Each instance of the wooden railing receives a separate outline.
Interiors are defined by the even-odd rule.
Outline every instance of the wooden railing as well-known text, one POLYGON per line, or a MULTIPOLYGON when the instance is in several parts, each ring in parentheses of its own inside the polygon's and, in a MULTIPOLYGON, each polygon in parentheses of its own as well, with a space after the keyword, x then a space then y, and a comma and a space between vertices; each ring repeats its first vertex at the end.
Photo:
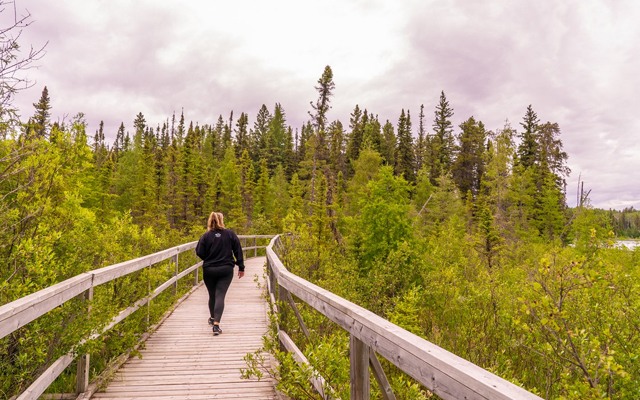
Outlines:
MULTIPOLYGON (((193 285, 199 285, 198 269, 203 262, 199 262, 181 271, 178 271, 178 254, 194 249, 197 243, 194 241, 152 254, 84 273, 7 304, 0 306, 0 339, 6 336, 72 299, 79 297, 89 300, 93 298, 93 289, 98 286, 170 259, 175 267, 173 277, 164 282, 149 294, 121 312, 111 320, 108 325, 84 340, 96 339, 144 305, 148 306, 153 299, 170 287, 176 289, 179 280, 192 273, 194 276, 193 285)), ((37 399, 53 382, 78 356, 70 349, 68 353, 55 361, 21 394, 17 398, 17 400, 37 399)), ((78 360, 76 393, 85 393, 89 386, 89 355, 80 355, 78 360)), ((273 235, 238 236, 244 244, 243 249, 246 257, 251 253, 256 257, 259 249, 267 247, 257 245, 257 239, 271 239, 273 235), (251 240, 253 246, 247 246, 251 240)))
MULTIPOLYGON (((369 365, 385 399, 395 399, 376 354, 380 355, 443 399, 478 399, 495 400, 506 399, 541 400, 537 396, 417 336, 365 309, 293 274, 286 269, 276 253, 276 249, 280 244, 280 236, 275 236, 267 248, 268 288, 271 301, 277 312, 276 298, 289 304, 293 309, 304 333, 308 333, 291 295, 295 296, 350 333, 351 400, 369 399, 370 391, 369 365)), ((306 358, 286 332, 278 329, 279 340, 299 364, 308 364, 306 358)), ((311 383, 324 399, 332 398, 323 379, 316 376, 311 383)))

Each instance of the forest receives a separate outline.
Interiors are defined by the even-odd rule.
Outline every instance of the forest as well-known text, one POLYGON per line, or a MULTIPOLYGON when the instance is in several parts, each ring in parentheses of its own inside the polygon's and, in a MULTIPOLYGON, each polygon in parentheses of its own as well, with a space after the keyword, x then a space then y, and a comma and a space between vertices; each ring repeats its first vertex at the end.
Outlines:
MULTIPOLYGON (((443 90, 430 113, 421 105, 417 114, 400 108, 397 121, 380 121, 375 113, 355 105, 347 123, 328 119, 334 89, 333 72, 327 65, 315 86, 318 98, 311 104, 308 121, 300 127, 289 126, 282 105, 262 106, 251 120, 247 111, 217 117, 216 123, 199 125, 188 121, 184 112, 153 123, 138 112, 128 129, 124 121, 116 132, 105 132, 102 124, 92 135, 82 112, 69 121, 52 123, 50 95, 46 87, 26 120, 18 123, 5 108, 0 115, 0 259, 0 305, 84 272, 199 238, 211 210, 224 212, 227 225, 240 234, 290 233, 284 260, 291 271, 373 311, 408 330, 548 399, 640 398, 640 252, 614 247, 616 237, 638 237, 638 211, 595 210, 585 195, 574 209, 566 202, 568 168, 558 123, 541 121, 531 105, 523 105, 522 121, 491 132, 473 115, 458 126, 452 124, 453 111, 443 90)), ((57 346, 39 340, 35 329, 19 331, 0 341, 1 393, 9 395, 29 381, 44 361, 52 359, 57 346), (26 354, 38 347, 37 361, 26 354)), ((348 337, 309 310, 303 310, 316 337, 305 350, 344 398, 348 398, 348 337)), ((399 399, 431 398, 431 394, 406 377, 389 371, 399 399)), ((281 375, 280 389, 294 398, 310 398, 300 383, 281 375)), ((129 348, 140 332, 122 336, 117 348, 129 348)), ((94 344, 92 350, 108 359, 117 351, 94 344)), ((57 344, 73 340, 51 332, 57 344)), ((294 367, 280 354, 282 369, 294 367)))

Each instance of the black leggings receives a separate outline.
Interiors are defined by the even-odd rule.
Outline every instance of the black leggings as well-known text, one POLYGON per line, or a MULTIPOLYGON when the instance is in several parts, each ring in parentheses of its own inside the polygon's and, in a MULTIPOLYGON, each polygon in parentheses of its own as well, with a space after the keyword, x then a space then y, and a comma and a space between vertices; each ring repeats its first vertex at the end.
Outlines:
POLYGON ((203 268, 203 279, 209 294, 209 299, 208 304, 211 318, 213 318, 214 322, 220 322, 224 309, 224 301, 226 293, 233 279, 233 265, 226 265, 228 266, 209 267, 203 268))

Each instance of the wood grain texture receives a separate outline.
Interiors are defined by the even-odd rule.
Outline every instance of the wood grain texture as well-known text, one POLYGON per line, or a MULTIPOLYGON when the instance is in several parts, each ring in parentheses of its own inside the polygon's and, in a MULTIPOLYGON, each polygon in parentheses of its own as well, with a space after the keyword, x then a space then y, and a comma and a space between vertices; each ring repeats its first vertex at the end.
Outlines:
POLYGON ((208 294, 204 285, 199 288, 173 312, 147 341, 140 358, 136 357, 129 359, 104 390, 93 395, 93 399, 252 399, 277 399, 273 381, 267 378, 258 381, 241 379, 240 369, 246 367, 243 357, 248 353, 258 350, 262 343, 262 337, 267 331, 267 311, 263 293, 264 284, 263 273, 264 257, 246 260, 246 275, 241 279, 237 279, 237 271, 226 298, 225 309, 221 322, 223 334, 214 337, 211 328, 207 323, 208 316, 208 294), (258 276, 261 288, 253 279, 258 276))

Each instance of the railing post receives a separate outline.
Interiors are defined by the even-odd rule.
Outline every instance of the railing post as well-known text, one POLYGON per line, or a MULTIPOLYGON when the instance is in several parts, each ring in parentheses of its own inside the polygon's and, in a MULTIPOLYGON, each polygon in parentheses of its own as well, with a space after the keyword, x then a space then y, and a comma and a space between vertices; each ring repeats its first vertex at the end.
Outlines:
MULTIPOLYGON (((174 264, 174 271, 173 276, 175 277, 178 275, 179 271, 178 261, 179 253, 172 257, 172 260, 174 264)), ((173 287, 174 295, 177 295, 178 289, 178 282, 177 280, 173 283, 173 287)))
POLYGON ((369 400, 370 398, 369 360, 369 347, 353 335, 350 335, 350 364, 351 400, 369 400))
POLYGON ((255 235, 253 239, 254 255, 254 257, 257 257, 257 238, 255 235))
MULTIPOLYGON (((88 388, 89 384, 90 362, 90 354, 86 353, 78 357, 77 365, 76 386, 76 393, 81 393, 85 392, 88 388)), ((85 301, 91 301, 93 298, 93 286, 92 286, 84 292, 82 296, 85 301)), ((88 315, 91 311, 91 304, 87 308, 88 315)))
POLYGON ((199 282, 199 269, 201 268, 196 268, 194 271, 194 281, 193 286, 197 286, 199 282))
POLYGON ((147 276, 147 291, 146 312, 146 328, 147 330, 150 326, 150 316, 151 298, 150 300, 151 288, 150 270, 151 269, 147 268, 144 270, 147 276))

